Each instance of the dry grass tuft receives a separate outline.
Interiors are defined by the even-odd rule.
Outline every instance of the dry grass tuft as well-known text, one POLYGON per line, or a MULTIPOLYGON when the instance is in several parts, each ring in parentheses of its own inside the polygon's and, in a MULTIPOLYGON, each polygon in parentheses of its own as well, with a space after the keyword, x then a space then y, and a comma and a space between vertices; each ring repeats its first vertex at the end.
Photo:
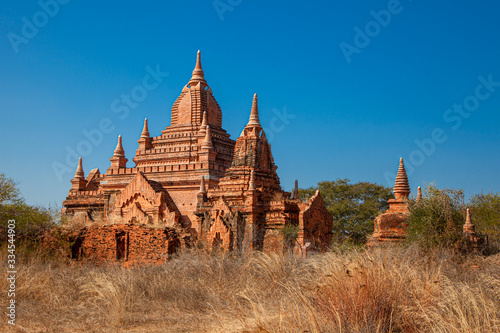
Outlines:
MULTIPOLYGON (((485 257, 474 256, 458 257, 446 251, 423 255, 418 248, 397 248, 367 252, 329 253, 302 259, 286 255, 251 253, 241 257, 228 255, 213 256, 195 251, 183 251, 179 257, 162 265, 125 268, 118 265, 94 266, 69 261, 65 259, 46 259, 43 253, 19 254, 17 287, 18 317, 14 331, 25 332, 288 332, 500 332, 500 255, 485 257)), ((5 273, 0 280, 0 288, 6 291, 7 283, 5 273)), ((0 329, 9 329, 5 319, 0 325, 0 329)))

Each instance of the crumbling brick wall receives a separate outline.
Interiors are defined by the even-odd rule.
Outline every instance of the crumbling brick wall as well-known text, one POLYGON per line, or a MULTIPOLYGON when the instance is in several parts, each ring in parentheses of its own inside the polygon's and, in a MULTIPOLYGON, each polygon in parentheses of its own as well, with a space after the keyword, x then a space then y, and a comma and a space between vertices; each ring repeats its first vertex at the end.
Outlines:
MULTIPOLYGON (((82 259, 100 262, 113 261, 118 261, 132 263, 160 263, 166 260, 178 250, 182 244, 180 237, 176 230, 169 228, 153 228, 142 225, 128 224, 116 224, 112 225, 83 227, 78 234, 73 234, 72 239, 69 245, 71 249, 70 256, 74 259, 82 259)), ((48 246, 54 246, 55 242, 50 241, 48 246)))
POLYGON ((271 252, 280 253, 285 251, 285 242, 283 233, 282 229, 266 229, 263 247, 263 251, 267 252, 271 252))
POLYGON ((329 248, 331 245, 332 239, 333 217, 329 212, 319 191, 316 191, 315 195, 309 199, 307 203, 300 205, 301 210, 299 216, 299 243, 303 245, 309 242, 310 246, 307 250, 318 250, 322 251, 329 248))

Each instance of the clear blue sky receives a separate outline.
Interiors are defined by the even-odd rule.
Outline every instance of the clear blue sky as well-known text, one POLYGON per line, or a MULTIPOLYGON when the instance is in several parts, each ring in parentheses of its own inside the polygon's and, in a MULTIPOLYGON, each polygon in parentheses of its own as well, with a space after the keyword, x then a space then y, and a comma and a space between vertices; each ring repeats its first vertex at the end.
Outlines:
POLYGON ((4 0, 0 4, 0 172, 16 180, 29 204, 60 204, 67 194, 77 161, 66 162, 67 149, 87 148, 83 161, 86 174, 95 167, 105 173, 120 133, 131 167, 144 117, 149 118, 150 135, 158 135, 170 122, 170 108, 193 71, 197 49, 201 50, 205 76, 223 111, 223 127, 236 139, 247 121, 254 92, 258 92, 262 125, 267 128, 282 185, 288 191, 297 178, 301 187, 314 186, 318 181, 348 178, 353 182, 366 181, 392 186, 393 181, 387 173, 396 173, 400 156, 410 165, 409 175, 412 192, 420 185, 434 181, 438 187, 464 189, 468 197, 475 193, 500 191, 500 82, 499 3, 495 1, 349 1, 258 1, 242 0, 198 1, 65 1, 56 8, 52 0, 33 1, 4 0), (148 66, 169 74, 145 96, 138 95, 148 66), (126 117, 113 111, 112 102, 133 91, 141 99, 126 117), (107 117, 114 129, 88 148, 81 145, 86 138, 82 131, 93 131, 107 117), (71 171, 55 174, 54 164, 69 167, 71 171))

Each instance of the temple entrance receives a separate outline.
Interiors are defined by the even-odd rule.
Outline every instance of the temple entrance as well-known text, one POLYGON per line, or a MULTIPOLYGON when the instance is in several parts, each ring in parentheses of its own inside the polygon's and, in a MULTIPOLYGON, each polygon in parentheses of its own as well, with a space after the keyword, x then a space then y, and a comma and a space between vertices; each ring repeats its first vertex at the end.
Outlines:
POLYGON ((167 251, 169 258, 174 254, 177 252, 181 245, 180 241, 176 238, 177 239, 170 240, 168 241, 167 250, 167 251))
POLYGON ((125 231, 116 231, 115 237, 116 241, 116 259, 119 260, 127 260, 128 258, 128 236, 125 231))
POLYGON ((221 237, 220 232, 216 232, 216 234, 212 242, 212 253, 218 253, 220 250, 223 244, 223 241, 221 237))
POLYGON ((71 248, 71 258, 74 259, 78 259, 81 257, 82 253, 82 238, 80 237, 78 237, 75 241, 71 248))

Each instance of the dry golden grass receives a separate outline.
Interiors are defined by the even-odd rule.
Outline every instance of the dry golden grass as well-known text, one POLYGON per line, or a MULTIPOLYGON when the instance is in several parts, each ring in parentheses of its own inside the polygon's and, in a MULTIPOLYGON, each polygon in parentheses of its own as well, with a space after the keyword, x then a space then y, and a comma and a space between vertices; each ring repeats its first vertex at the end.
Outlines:
MULTIPOLYGON (((126 268, 116 265, 98 266, 44 258, 42 253, 19 254, 17 288, 17 319, 15 328, 10 328, 4 316, 0 330, 24 332, 500 332, 500 255, 485 257, 476 256, 458 257, 445 251, 424 255, 416 248, 403 249, 399 248, 369 252, 328 253, 304 259, 274 254, 254 253, 240 257, 214 256, 196 252, 184 252, 176 259, 162 265, 126 268)), ((7 283, 5 273, 1 273, 0 288, 6 291, 7 283)), ((2 257, 7 258, 4 249, 2 257)))

